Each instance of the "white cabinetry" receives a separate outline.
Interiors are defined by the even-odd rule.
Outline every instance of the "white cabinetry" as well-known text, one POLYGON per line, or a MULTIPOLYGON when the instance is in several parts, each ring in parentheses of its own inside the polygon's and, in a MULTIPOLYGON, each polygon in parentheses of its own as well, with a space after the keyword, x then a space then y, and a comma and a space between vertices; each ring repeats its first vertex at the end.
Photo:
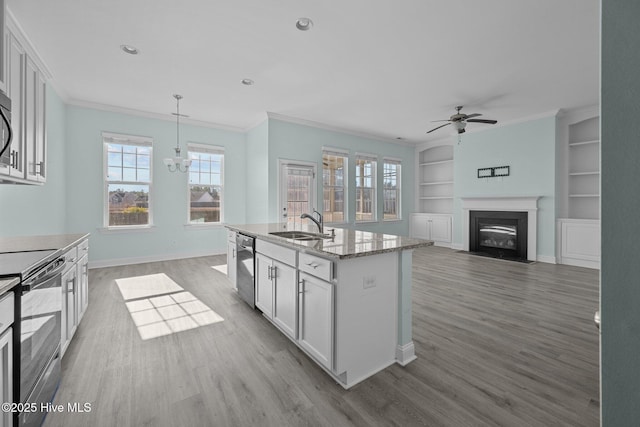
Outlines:
POLYGON ((436 245, 448 246, 451 244, 452 234, 452 216, 447 214, 430 214, 416 213, 411 215, 411 237, 433 240, 436 245))
POLYGON ((28 184, 41 184, 45 182, 47 174, 46 161, 47 150, 46 127, 46 80, 45 75, 25 47, 26 39, 17 36, 12 32, 15 28, 7 32, 6 75, 6 83, 7 93, 11 100, 11 118, 12 128, 14 132, 10 155, 11 165, 7 167, 0 167, 0 181, 28 184))
POLYGON ((0 0, 0 90, 6 92, 6 78, 8 73, 7 68, 6 59, 7 55, 5 50, 7 46, 5 36, 6 38, 6 0, 0 0))
MULTIPOLYGON (((0 402, 5 403, 13 403, 13 354, 12 350, 13 336, 13 330, 12 325, 14 321, 14 297, 13 290, 4 294, 0 299, 0 402)), ((11 411, 2 411, 0 414, 0 427, 9 427, 13 425, 11 411)))
POLYGON ((307 351, 322 365, 329 369, 333 368, 333 341, 334 337, 333 330, 333 322, 334 318, 333 311, 334 306, 333 299, 333 291, 334 285, 314 277, 306 273, 300 273, 299 292, 299 319, 300 323, 299 334, 299 344, 307 351))
POLYGON ((88 306, 88 240, 85 239, 65 253, 66 265, 62 275, 62 302, 61 325, 61 356, 63 356, 74 335, 81 320, 88 306))
POLYGON ((293 339, 297 339, 297 271, 295 267, 296 261, 296 251, 267 243, 268 242, 256 241, 255 268, 256 288, 255 292, 256 306, 285 333, 293 339), (264 255, 264 251, 274 257, 274 258, 264 255))
POLYGON ((227 275, 235 289, 236 284, 237 272, 237 253, 236 232, 229 230, 227 232, 227 275))

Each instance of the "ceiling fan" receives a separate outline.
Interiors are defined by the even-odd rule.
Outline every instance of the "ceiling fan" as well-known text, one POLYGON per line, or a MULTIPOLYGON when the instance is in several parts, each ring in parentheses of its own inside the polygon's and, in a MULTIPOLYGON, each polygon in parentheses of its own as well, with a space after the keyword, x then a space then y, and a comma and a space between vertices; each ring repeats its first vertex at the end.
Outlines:
POLYGON ((457 113, 453 115, 447 120, 436 120, 439 121, 446 121, 447 123, 436 127, 426 132, 429 133, 448 125, 452 123, 458 134, 461 134, 465 132, 465 128, 467 123, 475 123, 496 124, 497 122, 496 120, 484 119, 476 119, 475 117, 481 116, 483 114, 475 113, 469 115, 459 112, 464 106, 455 106, 457 113))

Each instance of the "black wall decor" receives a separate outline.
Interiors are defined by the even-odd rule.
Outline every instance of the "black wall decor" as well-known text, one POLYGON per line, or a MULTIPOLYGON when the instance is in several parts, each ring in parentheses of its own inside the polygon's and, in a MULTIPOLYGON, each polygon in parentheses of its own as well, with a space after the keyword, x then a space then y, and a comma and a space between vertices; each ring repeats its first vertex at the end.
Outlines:
POLYGON ((481 168, 477 170, 477 177, 479 178, 502 177, 510 175, 510 166, 501 166, 499 167, 481 168))

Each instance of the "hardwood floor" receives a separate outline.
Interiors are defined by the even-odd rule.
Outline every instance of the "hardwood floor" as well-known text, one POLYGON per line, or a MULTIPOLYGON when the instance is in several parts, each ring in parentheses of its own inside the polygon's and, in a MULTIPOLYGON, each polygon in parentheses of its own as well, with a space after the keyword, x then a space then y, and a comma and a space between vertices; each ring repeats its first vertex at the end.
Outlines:
POLYGON ((598 271, 543 263, 525 264, 489 259, 434 247, 414 251, 413 304, 413 333, 418 359, 404 368, 396 364, 347 391, 341 388, 280 332, 236 296, 225 275, 211 267, 227 263, 224 256, 209 257, 90 270, 90 306, 63 360, 63 378, 54 403, 65 405, 70 402, 91 403, 90 413, 49 413, 44 426, 391 426, 599 426, 598 333, 591 320, 598 303, 598 271), (114 280, 163 272, 222 317, 224 321, 148 340, 142 340, 114 280))

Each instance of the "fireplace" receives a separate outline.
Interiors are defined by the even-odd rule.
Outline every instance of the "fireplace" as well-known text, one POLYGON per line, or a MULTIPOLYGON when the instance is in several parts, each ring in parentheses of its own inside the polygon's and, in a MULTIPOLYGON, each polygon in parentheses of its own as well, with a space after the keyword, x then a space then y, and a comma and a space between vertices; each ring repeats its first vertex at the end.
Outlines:
POLYGON ((470 210, 469 215, 469 251, 482 255, 511 260, 522 261, 527 261, 528 212, 502 211, 478 211, 470 210))

